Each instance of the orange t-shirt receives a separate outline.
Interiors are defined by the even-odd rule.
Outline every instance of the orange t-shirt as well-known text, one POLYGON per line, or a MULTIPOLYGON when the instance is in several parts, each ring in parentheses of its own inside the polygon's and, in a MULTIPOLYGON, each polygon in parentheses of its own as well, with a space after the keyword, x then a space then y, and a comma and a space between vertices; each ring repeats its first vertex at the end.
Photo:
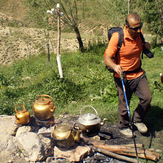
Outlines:
MULTIPOLYGON (((140 64, 141 64, 140 55, 143 49, 142 41, 140 35, 139 35, 135 40, 130 37, 127 32, 126 27, 123 29, 124 35, 124 40, 117 56, 117 64, 119 64, 123 69, 123 71, 132 71, 138 68, 139 68, 140 64)), ((118 32, 114 32, 112 36, 108 46, 105 52, 105 55, 109 55, 114 58, 117 51, 117 47, 119 36, 118 32)), ((126 78, 127 80, 131 80, 136 78, 142 75, 143 73, 143 71, 141 70, 138 72, 126 74, 126 78)), ((115 77, 119 77, 119 76, 116 72, 114 75, 115 77)))

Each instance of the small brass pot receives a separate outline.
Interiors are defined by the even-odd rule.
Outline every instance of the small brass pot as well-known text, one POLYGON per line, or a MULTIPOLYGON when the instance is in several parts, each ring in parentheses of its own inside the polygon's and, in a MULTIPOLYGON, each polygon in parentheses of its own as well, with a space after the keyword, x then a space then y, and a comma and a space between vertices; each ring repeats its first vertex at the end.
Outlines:
POLYGON ((25 105, 19 104, 16 106, 15 105, 15 109, 16 115, 15 113, 16 122, 19 124, 28 124, 30 121, 30 113, 28 112, 27 111, 24 106, 25 105), (18 111, 17 112, 17 108, 16 110, 17 106, 19 106, 19 105, 23 107, 23 109, 18 111))

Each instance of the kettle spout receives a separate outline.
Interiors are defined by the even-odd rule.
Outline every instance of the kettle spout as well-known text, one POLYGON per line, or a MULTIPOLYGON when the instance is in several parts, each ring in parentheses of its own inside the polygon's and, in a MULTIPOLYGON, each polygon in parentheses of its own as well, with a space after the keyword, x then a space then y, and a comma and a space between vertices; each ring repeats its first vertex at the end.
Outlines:
POLYGON ((19 120, 21 119, 16 116, 18 115, 15 115, 15 117, 18 121, 19 120))
POLYGON ((75 136, 74 135, 74 140, 77 142, 81 141, 80 140, 80 136, 81 130, 78 130, 75 136))
POLYGON ((109 120, 106 118, 105 117, 101 123, 100 121, 100 125, 103 126, 105 123, 105 121, 109 120))

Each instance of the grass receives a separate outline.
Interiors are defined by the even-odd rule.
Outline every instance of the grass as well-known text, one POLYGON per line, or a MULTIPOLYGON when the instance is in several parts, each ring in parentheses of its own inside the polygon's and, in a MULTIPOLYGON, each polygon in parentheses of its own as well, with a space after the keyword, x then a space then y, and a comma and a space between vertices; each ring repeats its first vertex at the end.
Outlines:
MULTIPOLYGON (((38 96, 42 94, 46 94, 52 97, 55 105, 57 107, 55 111, 55 117, 57 117, 61 114, 67 113, 72 115, 74 114, 79 115, 82 108, 87 105, 93 106, 97 111, 101 119, 108 118, 108 124, 116 124, 118 120, 117 110, 118 98, 112 75, 113 75, 106 70, 103 60, 103 55, 106 45, 102 43, 98 42, 98 44, 91 44, 84 54, 79 52, 63 53, 61 58, 64 78, 60 80, 56 62, 56 55, 51 55, 51 61, 48 63, 47 55, 43 53, 38 56, 32 56, 28 59, 22 59, 14 62, 12 65, 0 66, 0 114, 14 115, 15 111, 14 109, 17 104, 23 104, 32 116, 33 112, 32 106, 38 96)), ((162 139, 163 117, 163 86, 160 80, 160 74, 162 71, 162 56, 161 45, 152 50, 155 56, 151 59, 144 56, 142 67, 146 70, 146 73, 153 98, 151 104, 151 108, 145 121, 147 125, 151 127, 152 133, 156 133, 157 140, 153 138, 153 147, 156 149, 161 149, 162 145, 160 144, 162 139)), ((132 116, 134 110, 138 103, 137 96, 133 95, 130 105, 130 111, 132 116)), ((148 144, 148 140, 143 139, 141 142, 148 144)), ((87 112, 88 108, 84 111, 87 112)))
MULTIPOLYGON (((62 65, 63 69, 64 79, 60 79, 59 76, 56 61, 56 56, 51 54, 51 60, 50 64, 47 60, 47 56, 44 54, 37 56, 32 56, 28 59, 24 59, 16 61, 12 65, 8 66, 1 66, 0 75, 0 85, 1 89, 0 92, 1 96, 0 103, 0 114, 14 114, 14 107, 19 103, 23 104, 33 115, 32 106, 38 95, 45 94, 52 96, 54 100, 54 104, 58 107, 55 112, 56 116, 68 112, 71 114, 79 114, 80 109, 85 105, 91 105, 95 107, 98 111, 101 117, 109 116, 110 123, 117 122, 117 107, 118 101, 116 89, 113 81, 112 74, 108 72, 105 68, 103 61, 103 53, 106 46, 102 43, 98 43, 98 45, 90 45, 88 50, 84 54, 79 52, 75 53, 68 53, 62 54, 62 65)), ((155 56, 152 60, 144 56, 143 63, 143 67, 146 71, 153 98, 152 102, 152 106, 162 108, 163 104, 162 91, 162 84, 160 83, 161 63, 162 58, 161 53, 160 47, 154 49, 155 56)), ((138 102, 137 96, 133 96, 130 107, 132 113, 136 106, 138 102)))

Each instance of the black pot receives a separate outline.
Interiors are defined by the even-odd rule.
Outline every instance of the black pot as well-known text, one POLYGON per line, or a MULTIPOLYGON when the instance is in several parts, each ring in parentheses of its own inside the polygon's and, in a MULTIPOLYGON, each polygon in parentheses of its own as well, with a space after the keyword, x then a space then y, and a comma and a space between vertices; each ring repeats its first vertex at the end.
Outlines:
POLYGON ((82 131, 83 136, 90 137, 97 135, 98 135, 98 134, 100 131, 101 126, 98 122, 98 124, 92 125, 87 125, 89 126, 83 125, 79 125, 79 127, 82 131))

